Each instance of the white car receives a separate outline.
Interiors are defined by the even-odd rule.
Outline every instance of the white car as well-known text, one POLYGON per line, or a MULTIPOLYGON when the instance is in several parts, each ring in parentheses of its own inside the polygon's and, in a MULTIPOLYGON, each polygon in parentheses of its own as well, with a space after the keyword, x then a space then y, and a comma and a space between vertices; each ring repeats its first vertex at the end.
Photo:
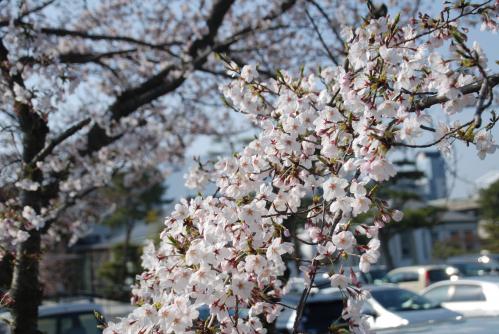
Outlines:
MULTIPOLYGON (((43 305, 39 307, 38 329, 41 333, 48 334, 99 334, 103 331, 97 327, 98 323, 94 313, 96 311, 102 314, 102 307, 97 304, 86 302, 75 302, 71 303, 63 303, 48 305, 43 305)), ((11 333, 9 324, 12 318, 9 312, 0 313, 0 334, 9 334, 11 333)))
POLYGON ((392 270, 386 275, 384 280, 397 285, 402 288, 410 290, 415 292, 419 292, 433 283, 445 280, 456 279, 460 274, 458 269, 452 266, 446 265, 420 265, 416 266, 400 267, 392 270))
POLYGON ((499 277, 490 276, 488 277, 481 277, 461 279, 453 281, 441 281, 430 286, 421 292, 422 295, 441 304, 447 308, 471 317, 480 316, 499 316, 499 277))

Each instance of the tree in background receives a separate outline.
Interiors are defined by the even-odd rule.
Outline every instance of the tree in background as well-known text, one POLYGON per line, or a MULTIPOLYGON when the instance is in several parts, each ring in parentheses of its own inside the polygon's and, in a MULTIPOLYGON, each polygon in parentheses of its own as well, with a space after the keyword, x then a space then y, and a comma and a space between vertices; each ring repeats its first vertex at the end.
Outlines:
POLYGON ((462 243, 455 241, 451 239, 444 242, 440 242, 434 243, 433 247, 432 252, 434 258, 440 260, 444 260, 450 257, 455 256, 466 254, 466 250, 463 250, 462 243))
POLYGON ((131 244, 125 247, 124 242, 113 247, 109 250, 111 259, 100 266, 97 272, 97 278, 98 282, 96 291, 97 295, 114 300, 118 300, 126 302, 130 300, 131 289, 130 287, 133 283, 135 276, 141 273, 141 263, 142 245, 131 244))
POLYGON ((135 277, 140 271, 140 263, 141 249, 143 245, 131 244, 131 238, 134 228, 139 223, 152 224, 160 222, 164 206, 171 202, 164 198, 166 190, 161 178, 157 178, 160 173, 156 170, 145 171, 141 179, 135 180, 131 183, 127 183, 125 175, 119 174, 114 177, 110 186, 103 188, 98 196, 113 206, 113 212, 103 219, 102 224, 109 226, 117 232, 122 232, 124 236, 123 242, 111 248, 111 261, 103 263, 97 274, 100 281, 98 294, 114 299, 129 300, 130 296, 130 287, 135 277))
POLYGON ((480 197, 479 201, 481 214, 486 221, 484 228, 487 235, 482 242, 483 248, 491 252, 499 252, 499 181, 496 181, 487 188, 480 191, 480 197))

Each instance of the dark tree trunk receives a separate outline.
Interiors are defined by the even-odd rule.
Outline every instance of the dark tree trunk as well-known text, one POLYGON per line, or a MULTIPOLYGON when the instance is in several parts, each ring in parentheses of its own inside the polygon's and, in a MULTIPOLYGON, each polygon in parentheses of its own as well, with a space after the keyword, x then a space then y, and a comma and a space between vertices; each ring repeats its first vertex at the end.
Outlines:
MULTIPOLYGON (((41 240, 40 231, 31 228, 27 241, 17 245, 10 294, 13 301, 12 307, 13 319, 12 334, 32 334, 37 332, 38 307, 41 303, 42 293, 39 278, 39 262, 41 254, 41 240)), ((47 204, 47 200, 41 188, 43 177, 42 171, 32 162, 44 147, 49 129, 45 119, 37 112, 29 102, 23 102, 16 100, 13 105, 13 110, 17 117, 22 136, 22 144, 23 178, 40 183, 40 188, 34 191, 20 190, 20 207, 30 206, 39 214, 41 208, 47 204)), ((24 88, 24 82, 20 73, 9 71, 12 67, 9 61, 7 49, 0 38, 0 69, 11 91, 15 95, 14 88, 16 84, 24 88)))
MULTIPOLYGON (((38 307, 41 303, 42 297, 42 291, 39 279, 39 263, 41 255, 41 232, 35 229, 31 229, 27 240, 17 246, 11 291, 11 295, 14 302, 12 309, 13 317, 13 334, 29 334, 36 333, 37 327, 38 307)), ((27 104, 16 103, 14 107, 18 116, 20 127, 23 133, 23 160, 25 164, 23 177, 41 184, 43 180, 43 173, 35 166, 31 165, 31 161, 44 148, 46 136, 49 131, 45 121, 27 104)), ((43 206, 47 205, 47 200, 40 185, 40 189, 33 191, 21 190, 21 207, 30 206, 38 213, 43 206)))
POLYGON ((14 268, 13 278, 11 288, 11 295, 14 301, 14 305, 12 309, 13 317, 13 334, 28 334, 35 333, 37 328, 38 306, 41 302, 42 296, 42 291, 39 280, 40 236, 39 231, 33 231, 27 241, 18 245, 16 264, 14 268))
POLYGON ((0 299, 1 297, 3 292, 9 289, 12 279, 13 270, 15 257, 10 253, 6 253, 0 261, 0 299))
MULTIPOLYGON (((32 228, 29 232, 29 238, 24 242, 19 244, 16 249, 16 257, 11 286, 11 294, 14 303, 12 308, 13 318, 13 334, 32 334, 37 332, 38 307, 41 303, 42 299, 42 290, 39 278, 39 263, 41 256, 41 232, 32 228)), ((21 128, 23 131, 23 161, 28 164, 24 171, 24 177, 33 181, 41 183, 43 179, 42 171, 35 167, 29 166, 29 163, 34 157, 44 146, 46 136, 48 129, 44 121, 39 118, 32 110, 28 110, 24 106, 18 109, 21 128)), ((23 190, 21 193, 21 207, 31 206, 38 214, 43 206, 47 205, 46 197, 41 189, 34 191, 29 191, 23 190)))

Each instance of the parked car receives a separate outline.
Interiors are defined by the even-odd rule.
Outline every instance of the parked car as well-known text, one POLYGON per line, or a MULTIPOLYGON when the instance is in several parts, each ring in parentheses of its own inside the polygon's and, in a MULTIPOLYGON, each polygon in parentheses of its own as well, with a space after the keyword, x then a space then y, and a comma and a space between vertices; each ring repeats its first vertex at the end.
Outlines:
POLYGON ((473 255, 466 255, 450 257, 447 260, 447 264, 458 268, 462 276, 478 276, 495 274, 499 274, 499 263, 495 254, 477 254, 473 255))
MULTIPOLYGON (((386 275, 388 271, 384 265, 380 265, 376 266, 372 266, 370 271, 366 273, 360 271, 359 267, 344 267, 343 270, 348 276, 352 270, 360 284, 364 285, 370 285, 374 284, 383 283, 383 279, 386 275)), ((315 278, 313 287, 318 289, 322 289, 331 287, 331 283, 329 278, 330 274, 326 272, 319 272, 315 278)), ((291 284, 294 284, 293 289, 298 292, 302 291, 304 282, 303 278, 295 278, 290 279, 291 284)))
POLYGON ((480 318, 466 318, 460 322, 449 322, 433 324, 428 324, 413 326, 408 326, 401 328, 382 330, 377 331, 377 334, 424 334, 428 333, 437 334, 489 334, 498 332, 499 324, 499 317, 482 317, 480 318))
POLYGON ((446 265, 423 265, 421 266, 410 266, 397 268, 390 271, 385 277, 385 281, 391 283, 396 284, 400 287, 416 292, 418 292, 422 290, 433 283, 445 280, 456 279, 460 274, 458 269, 452 266, 446 265))
MULTIPOLYGON (((458 321, 462 319, 461 314, 448 310, 425 298, 410 291, 393 286, 377 286, 372 285, 364 287, 372 293, 364 305, 362 311, 373 330, 417 324, 433 323, 445 321, 458 321)), ((326 333, 331 325, 339 327, 347 325, 341 315, 343 309, 345 294, 338 289, 330 287, 310 296, 305 305, 303 315, 298 328, 301 332, 310 333, 326 333)), ((286 308, 277 319, 276 328, 279 333, 291 333, 296 316, 296 311, 290 308, 286 308)), ((282 303, 295 309, 299 302, 300 294, 284 297, 282 303)))
POLYGON ((468 262, 471 261, 480 263, 491 264, 498 266, 499 264, 499 254, 495 253, 483 252, 476 254, 470 254, 454 256, 448 258, 447 261, 464 261, 468 262))
POLYGON ((388 271, 385 265, 378 265, 376 266, 372 266, 369 272, 367 273, 363 273, 361 274, 365 276, 366 281, 370 284, 374 284, 381 283, 385 276, 387 275, 388 271))
MULTIPOLYGON (((330 325, 334 323, 339 326, 347 327, 345 320, 341 318, 344 296, 339 289, 329 287, 310 295, 304 308, 302 317, 298 328, 300 332, 312 334, 317 333, 327 333, 330 325)), ((301 294, 293 293, 285 296, 280 303, 287 306, 279 316, 276 321, 276 329, 277 333, 284 334, 292 333, 294 324, 296 317, 296 313, 295 309, 299 303, 301 294)))
POLYGON ((455 260, 449 261, 447 263, 458 269, 462 277, 470 277, 488 275, 493 275, 497 274, 498 268, 488 263, 473 262, 471 261, 468 262, 464 261, 455 260))
POLYGON ((438 304, 411 291, 394 286, 384 285, 386 286, 379 285, 375 286, 369 286, 365 288, 370 291, 371 296, 364 305, 363 313, 369 318, 367 320, 370 325, 371 329, 376 330, 409 325, 418 325, 430 323, 447 322, 459 321, 463 318, 461 314, 447 309, 438 304))
MULTIPOLYGON (((99 334, 103 331, 98 328, 98 323, 93 311, 103 313, 102 309, 100 305, 88 302, 75 302, 73 303, 61 303, 53 305, 43 305, 39 307, 38 329, 41 333, 48 334, 99 334)), ((12 318, 10 312, 5 312, 0 315, 0 334, 10 334, 10 328, 9 324, 12 318)))
POLYGON ((488 277, 467 278, 454 281, 444 281, 436 283, 423 290, 421 294, 426 297, 440 303, 447 308, 461 313, 466 316, 499 316, 499 277, 492 276, 488 277))

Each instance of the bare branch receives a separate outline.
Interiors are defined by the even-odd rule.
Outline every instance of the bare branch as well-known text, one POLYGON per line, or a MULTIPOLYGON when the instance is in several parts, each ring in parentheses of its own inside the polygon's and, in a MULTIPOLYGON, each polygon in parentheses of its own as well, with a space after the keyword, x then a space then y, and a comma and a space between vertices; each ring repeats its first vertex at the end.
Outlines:
MULTIPOLYGON (((172 46, 181 45, 182 43, 178 41, 174 41, 161 43, 158 44, 146 42, 146 41, 127 36, 123 36, 117 35, 116 36, 101 34, 94 34, 87 32, 57 28, 51 28, 45 27, 38 30, 44 34, 65 37, 79 37, 84 39, 95 40, 99 40, 116 41, 125 42, 137 45, 144 46, 154 49, 158 49, 163 50, 172 46)), ((26 25, 26 23, 18 23, 21 25, 26 25)))
POLYGON ((52 140, 50 142, 47 146, 36 155, 30 163, 32 165, 39 161, 42 161, 46 157, 53 151, 55 147, 76 133, 91 122, 91 118, 85 118, 72 126, 58 136, 52 140))
POLYGON ((335 65, 338 66, 339 64, 336 58, 332 53, 328 47, 318 27, 311 16, 308 10, 306 9, 305 8, 305 12, 308 18, 312 25, 314 30, 318 36, 320 42, 323 47, 331 60, 332 60, 335 65))
MULTIPOLYGON (((94 62, 95 63, 99 63, 100 60, 106 58, 111 58, 115 56, 127 54, 138 51, 135 47, 131 49, 122 50, 100 53, 82 53, 70 52, 58 55, 58 60, 60 63, 73 64, 82 64, 94 62)), ((24 56, 19 59, 20 63, 25 65, 30 64, 43 64, 48 63, 43 59, 37 59, 31 56, 24 56)))
MULTIPOLYGON (((338 30, 336 25, 333 22, 326 12, 316 1, 312 0, 308 0, 313 6, 317 8, 317 9, 326 20, 327 21, 330 28, 335 36, 341 43, 344 48, 344 46, 345 42, 338 30)), ((345 53, 344 50, 341 52, 345 53)))

